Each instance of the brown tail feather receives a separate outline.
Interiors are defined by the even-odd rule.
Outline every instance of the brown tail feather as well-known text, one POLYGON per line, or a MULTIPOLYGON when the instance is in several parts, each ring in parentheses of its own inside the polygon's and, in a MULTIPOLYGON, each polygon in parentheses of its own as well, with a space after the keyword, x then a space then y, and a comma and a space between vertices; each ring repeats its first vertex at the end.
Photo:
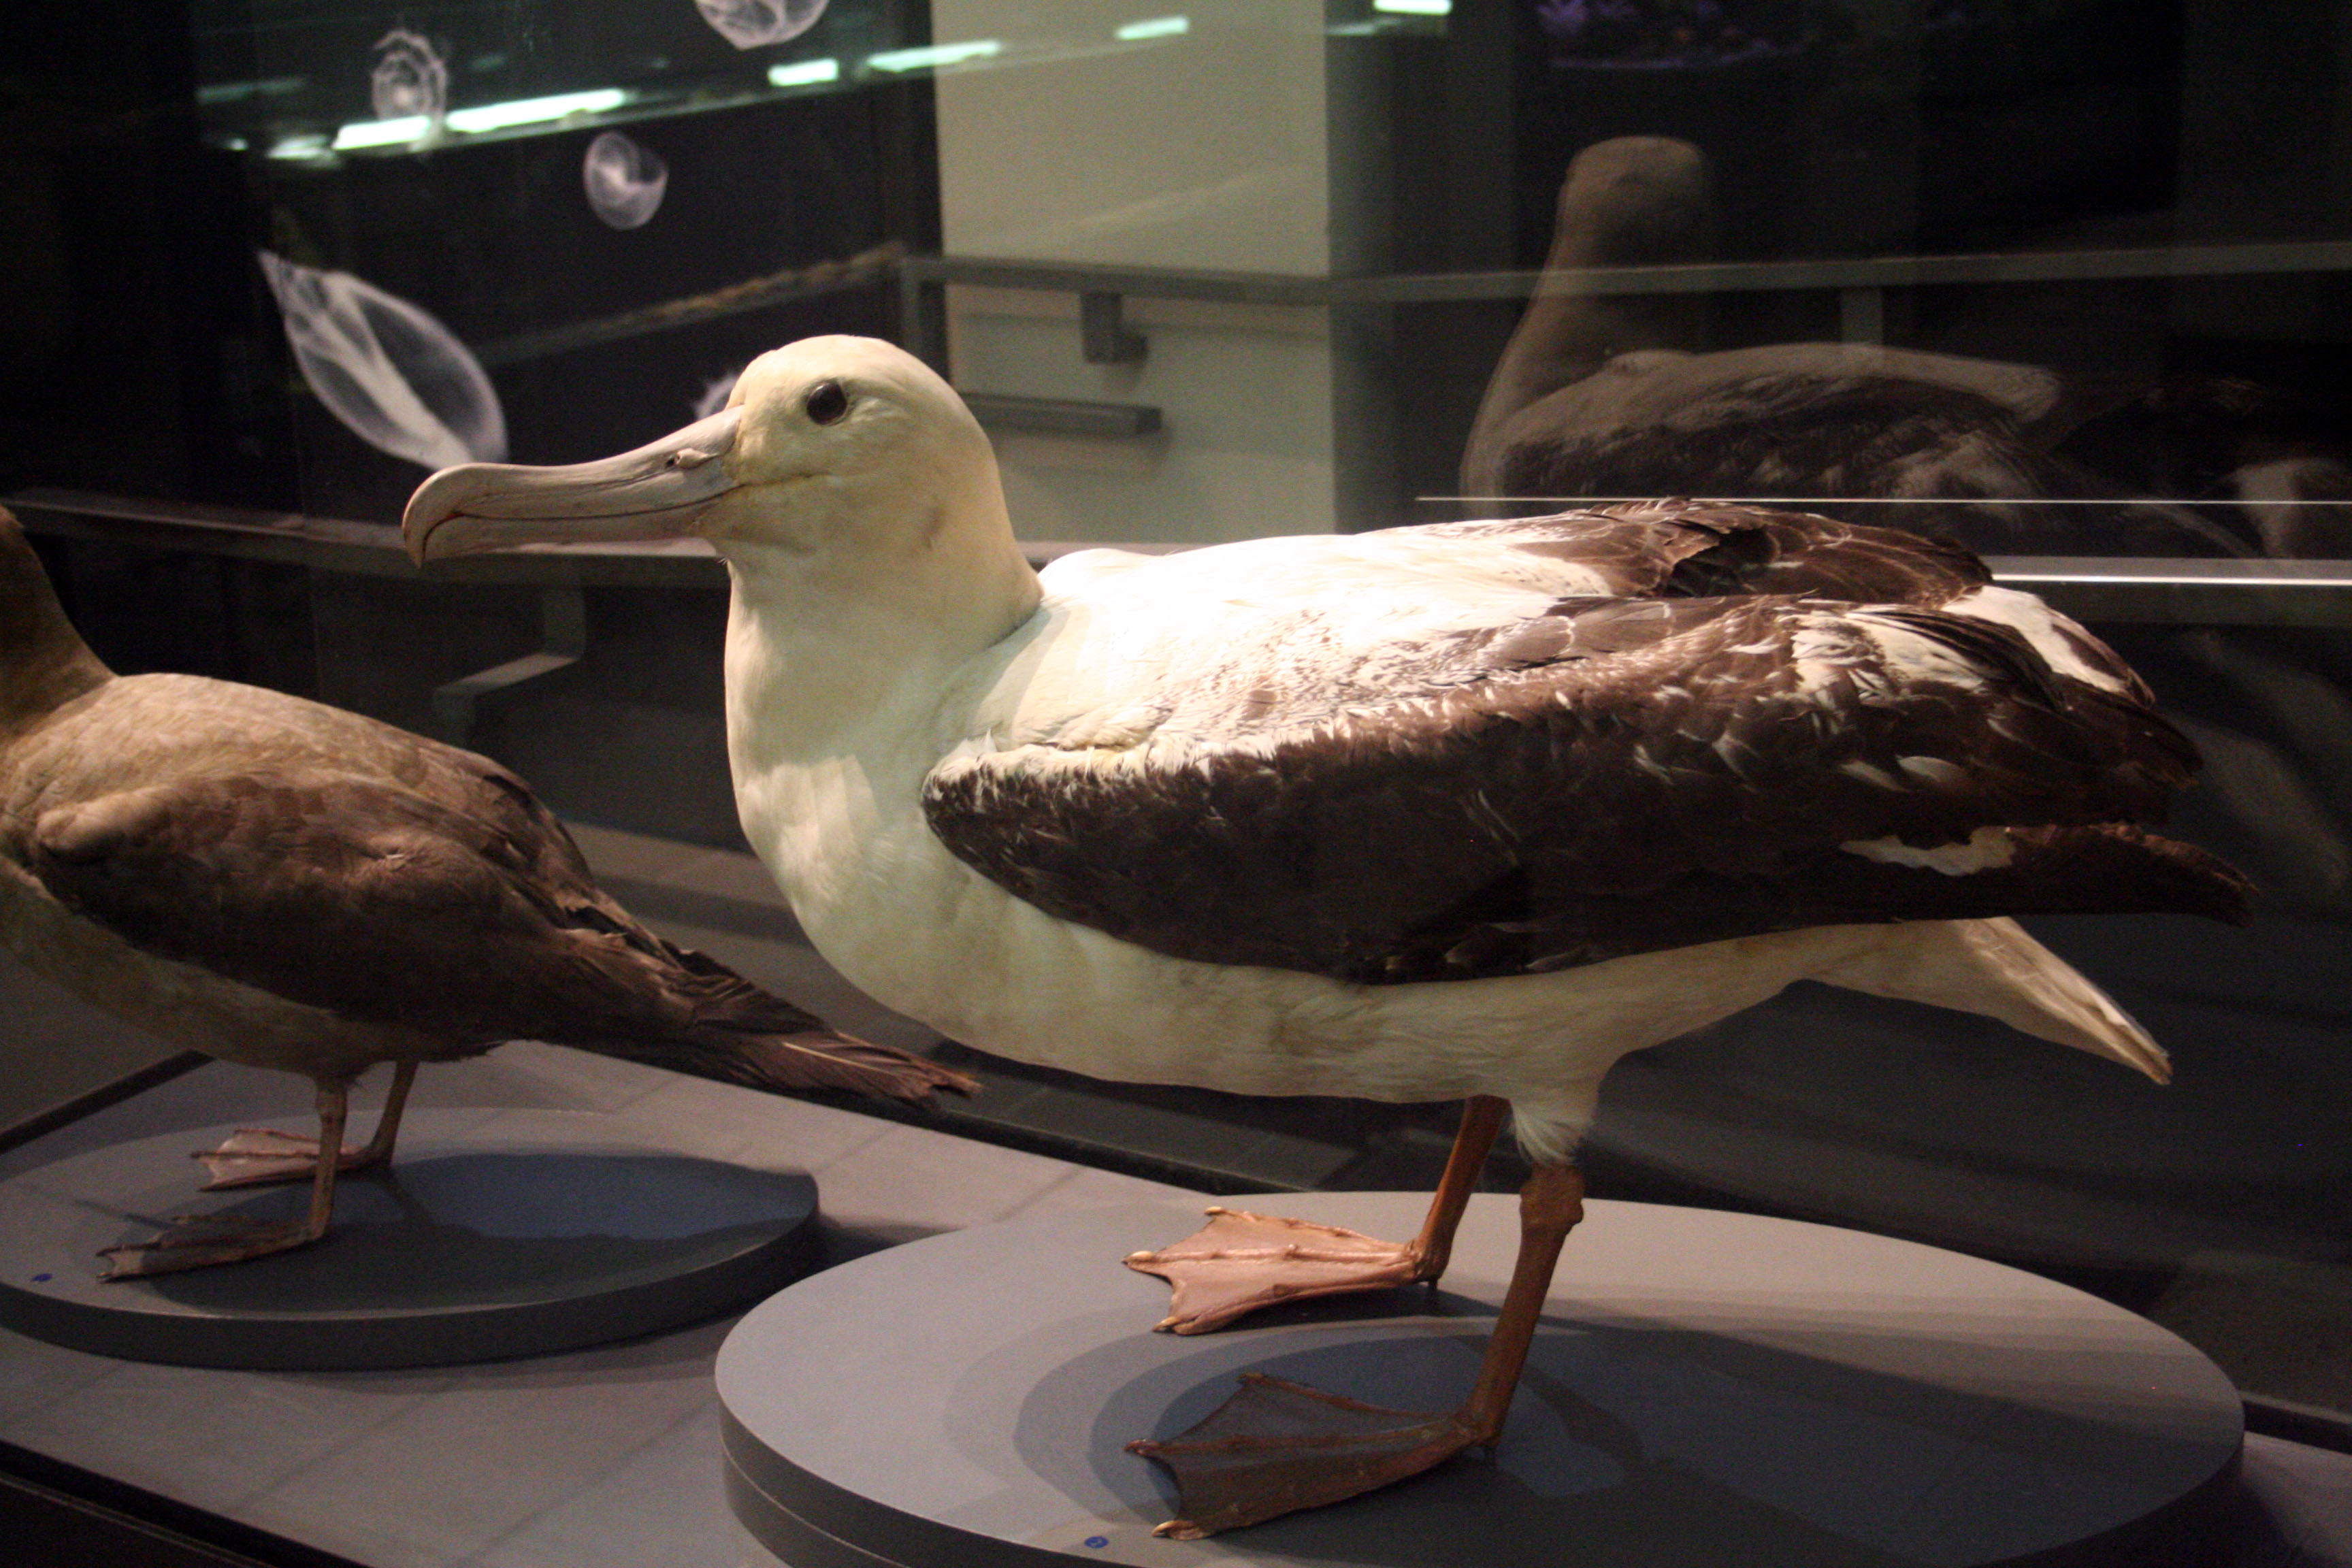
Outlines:
POLYGON ((688 1015, 631 1037, 572 1042, 585 1049, 763 1089, 831 1089, 875 1095, 922 1105, 941 1089, 970 1095, 981 1089, 977 1079, 904 1050, 861 1039, 830 1028, 822 1019, 760 988, 704 953, 652 937, 671 961, 663 988, 688 1015))
MULTIPOLYGON (((2252 920, 2253 884, 2232 866, 2202 849, 2129 825, 2105 824, 2078 828, 2060 827, 2017 830, 2018 867, 2049 887, 2074 887, 2096 901, 2077 906, 2089 910, 2193 913, 2240 926, 2252 920)), ((2019 905, 2011 912, 2029 912, 2028 906, 2019 905)))
POLYGON ((940 1089, 971 1095, 981 1087, 976 1079, 908 1052, 831 1030, 812 1017, 807 1027, 787 1033, 751 1033, 723 1025, 697 1026, 686 1032, 648 1039, 577 1042, 583 1049, 761 1089, 829 1089, 879 1096, 923 1105, 940 1089))

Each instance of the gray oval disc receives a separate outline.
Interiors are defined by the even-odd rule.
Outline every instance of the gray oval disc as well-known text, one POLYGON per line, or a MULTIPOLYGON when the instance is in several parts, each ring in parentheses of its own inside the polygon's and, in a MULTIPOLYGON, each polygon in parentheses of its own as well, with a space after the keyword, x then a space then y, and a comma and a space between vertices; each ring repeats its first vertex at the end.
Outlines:
POLYGON ((744 1308, 805 1272, 816 1260, 816 1190, 810 1177, 716 1162, 646 1126, 582 1112, 415 1110, 408 1115, 392 1166, 341 1176, 332 1229, 316 1245, 235 1265, 100 1283, 100 1247, 148 1237, 176 1215, 231 1213, 269 1220, 297 1217, 309 1203, 310 1184, 199 1194, 205 1171, 189 1156, 226 1138, 234 1126, 196 1129, 85 1152, 0 1182, 0 1325, 73 1348, 123 1358, 210 1366, 282 1370, 360 1369, 465 1363, 539 1354, 656 1331, 744 1308))
MULTIPOLYGON (((1568 1243, 1503 1441, 1384 1490, 1190 1543, 1150 1535, 1172 1513, 1173 1488, 1155 1466, 1121 1450, 1129 1438, 1175 1436, 1226 1398, 1239 1372, 1259 1369, 1391 1408, 1451 1410, 1467 1394, 1519 1240, 1515 1201, 1485 1194, 1473 1201, 1441 1292, 1415 1288, 1295 1304, 1195 1338, 1152 1333, 1168 1289, 1119 1260, 1196 1229, 1199 1206, 1180 1202, 1063 1213, 936 1237, 856 1260, 798 1283, 745 1317, 719 1358, 731 1500, 747 1526, 793 1563, 1044 1568, 1076 1561, 1179 1568, 1272 1563, 1390 1568, 1703 1568, 1826 1565, 2146 1563, 2152 1540, 2224 1493, 2242 1440, 2239 1395, 2210 1360, 2162 1328, 2066 1286, 1953 1252, 1818 1225, 1662 1205, 1595 1201, 1568 1243)), ((1428 1200, 1419 1194, 1310 1194, 1224 1202, 1399 1238, 1413 1234, 1428 1200)))

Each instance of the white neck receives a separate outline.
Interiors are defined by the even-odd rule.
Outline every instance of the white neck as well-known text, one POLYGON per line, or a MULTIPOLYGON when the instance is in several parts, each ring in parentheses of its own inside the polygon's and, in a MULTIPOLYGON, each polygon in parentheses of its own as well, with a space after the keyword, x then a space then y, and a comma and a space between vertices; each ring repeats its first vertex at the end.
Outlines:
POLYGON ((847 843, 867 845, 886 820, 919 826, 920 778, 961 734, 987 654, 1030 617, 1043 591, 1013 541, 991 473, 983 495, 961 497, 961 505, 914 498, 900 502, 900 519, 863 518, 860 529, 825 531, 839 544, 805 550, 796 542, 752 542, 740 534, 718 540, 733 580, 725 666, 730 752, 745 831, 796 904, 827 900, 847 843))

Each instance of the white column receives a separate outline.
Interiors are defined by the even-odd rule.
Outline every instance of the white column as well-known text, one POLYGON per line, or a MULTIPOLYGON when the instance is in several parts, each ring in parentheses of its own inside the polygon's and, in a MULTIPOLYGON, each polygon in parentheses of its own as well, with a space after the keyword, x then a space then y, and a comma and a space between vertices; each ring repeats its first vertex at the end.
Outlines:
MULTIPOLYGON (((944 250, 962 256, 1325 276, 1331 268, 1323 0, 933 0, 934 42, 1001 41, 1003 52, 982 68, 944 71, 937 82, 944 250)), ((1016 529, 1029 539, 1202 541, 1330 529, 1333 505, 1330 338, 1324 310, 1130 299, 1127 322, 1150 341, 1140 365, 1092 365, 1081 358, 1076 297, 958 287, 949 292, 950 344, 958 385, 977 392, 1154 405, 1164 411, 1166 432, 1139 441, 1003 435, 997 441, 1016 529)))

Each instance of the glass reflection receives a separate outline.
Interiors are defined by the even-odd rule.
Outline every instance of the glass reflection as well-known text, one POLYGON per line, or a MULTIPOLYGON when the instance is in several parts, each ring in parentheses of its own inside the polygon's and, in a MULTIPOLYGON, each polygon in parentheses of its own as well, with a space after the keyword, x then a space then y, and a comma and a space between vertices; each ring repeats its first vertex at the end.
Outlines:
POLYGON ((2280 390, 2221 376, 2121 377, 1859 342, 1800 342, 1713 349, 1703 292, 1600 293, 1582 281, 1589 269, 1716 262, 1718 215, 1707 156, 1688 141, 1626 136, 1591 145, 1575 158, 1560 190, 1546 275, 1490 379, 1464 456, 1462 487, 1469 498, 1595 499, 1674 493, 1805 501, 1856 521, 1949 533, 1985 554, 2190 556, 2352 555, 2352 455, 2319 416, 2280 390))
POLYGON ((691 409, 694 418, 698 420, 709 417, 725 409, 741 370, 740 366, 708 381, 701 393, 692 403, 691 409))
POLYGON ((642 226, 656 213, 666 193, 668 171, 661 158, 620 132, 604 132, 591 141, 583 159, 583 174, 588 202, 599 219, 613 228, 625 230, 642 226))
POLYGON ((309 268, 263 250, 257 257, 278 305, 289 344, 307 384, 340 422, 375 448, 433 469, 468 461, 497 461, 508 455, 505 420, 496 392, 474 355, 446 327, 424 310, 345 272, 309 268))
POLYGON ((1798 0, 1535 0, 1537 25, 1549 45, 1553 65, 1651 68, 1708 66, 1794 52, 1808 42, 1811 30, 1805 6, 1798 0))
POLYGON ((808 30, 824 14, 829 0, 696 0, 697 7, 710 26, 740 50, 785 42, 808 30))
POLYGON ((427 37, 397 26, 375 43, 379 57, 371 72, 371 103, 378 121, 421 117, 437 119, 446 111, 448 93, 448 71, 443 58, 427 37))

